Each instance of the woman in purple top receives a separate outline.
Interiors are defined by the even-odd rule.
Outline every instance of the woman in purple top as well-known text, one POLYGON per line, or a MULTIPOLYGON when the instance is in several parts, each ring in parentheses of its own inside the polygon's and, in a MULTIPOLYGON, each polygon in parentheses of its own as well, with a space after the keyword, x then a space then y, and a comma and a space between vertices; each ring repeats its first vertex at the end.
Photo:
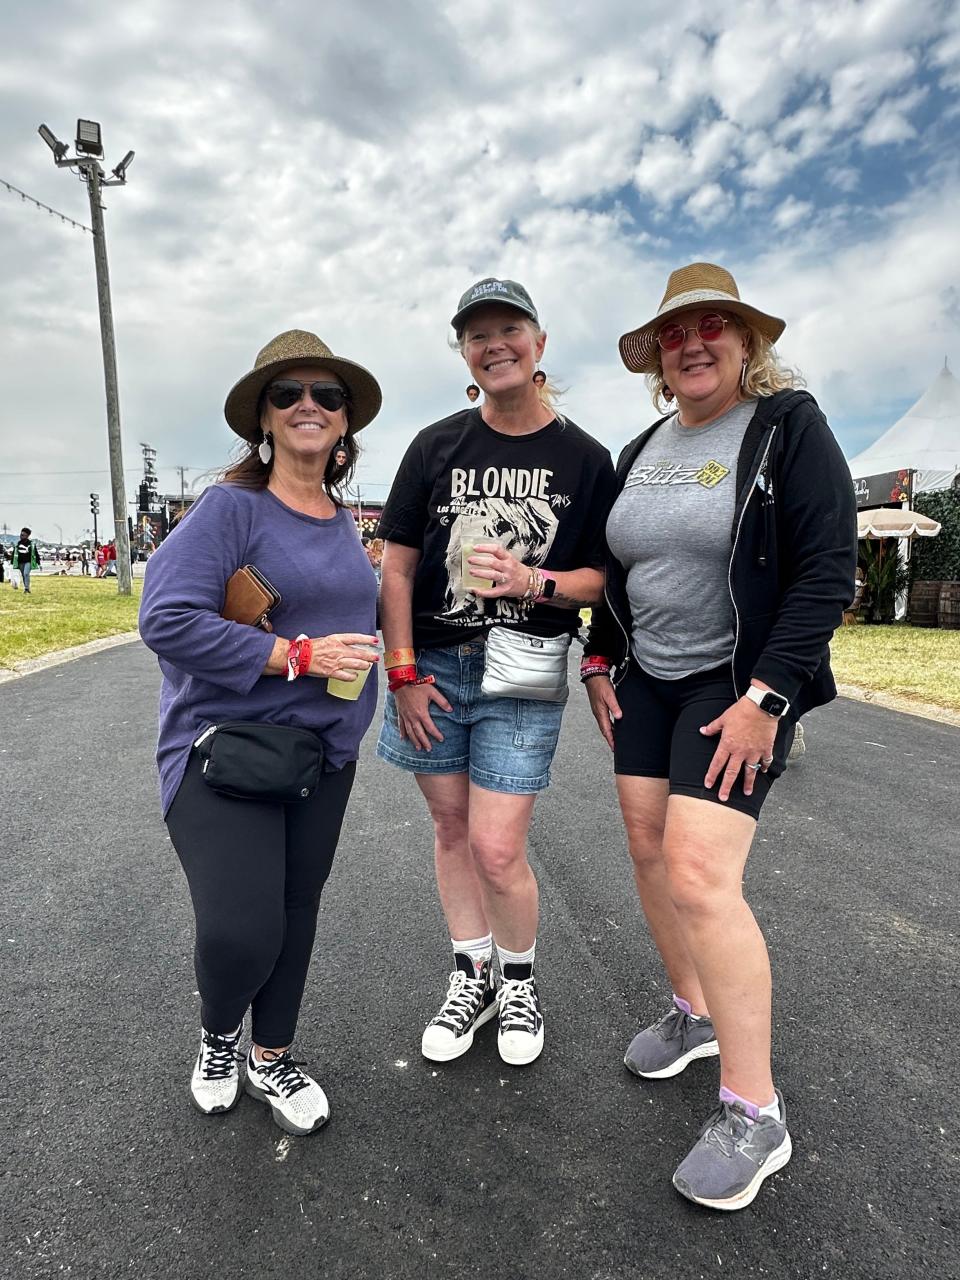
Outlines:
POLYGON ((339 487, 351 478, 358 454, 355 435, 376 416, 382 399, 378 383, 363 367, 335 355, 316 335, 295 329, 270 341, 229 395, 224 409, 227 422, 250 446, 242 459, 199 499, 148 562, 139 622, 142 639, 159 656, 162 673, 158 754, 163 815, 189 883, 196 919, 196 970, 201 1002, 201 1045, 191 1081, 191 1099, 205 1115, 229 1111, 240 1098, 239 1043, 246 1010, 252 1009, 252 1042, 246 1060, 246 1091, 270 1105, 275 1123, 290 1133, 308 1133, 324 1124, 330 1112, 324 1091, 289 1057, 316 930, 320 893, 329 874, 354 776, 359 745, 376 705, 376 678, 367 679, 357 698, 334 696, 326 679, 353 682, 376 663, 376 580, 351 515, 339 500, 339 487), (232 720, 311 728, 323 742, 324 765, 319 784, 310 798, 291 804, 227 796, 207 786, 195 743, 209 728, 232 720), (227 580, 242 566, 253 565, 282 596, 271 616, 274 633, 222 618, 227 580))

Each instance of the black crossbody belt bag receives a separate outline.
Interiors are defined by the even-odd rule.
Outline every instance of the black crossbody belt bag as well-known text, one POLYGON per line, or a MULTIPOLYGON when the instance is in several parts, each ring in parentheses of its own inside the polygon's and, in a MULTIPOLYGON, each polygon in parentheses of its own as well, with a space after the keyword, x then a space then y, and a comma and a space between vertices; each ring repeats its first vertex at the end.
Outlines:
POLYGON ((220 794, 236 798, 287 803, 309 799, 317 789, 323 768, 324 754, 322 740, 316 732, 307 728, 254 722, 226 722, 208 728, 194 744, 202 762, 202 775, 205 783, 220 794))

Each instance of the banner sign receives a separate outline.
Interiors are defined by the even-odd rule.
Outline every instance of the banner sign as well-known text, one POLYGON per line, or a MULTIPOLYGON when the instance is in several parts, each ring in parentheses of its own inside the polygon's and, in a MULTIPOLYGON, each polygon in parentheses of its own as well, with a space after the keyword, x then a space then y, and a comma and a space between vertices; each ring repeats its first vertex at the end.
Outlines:
POLYGON ((858 510, 892 504, 900 504, 904 501, 910 502, 913 495, 914 470, 909 469, 899 470, 860 478, 853 481, 858 510))

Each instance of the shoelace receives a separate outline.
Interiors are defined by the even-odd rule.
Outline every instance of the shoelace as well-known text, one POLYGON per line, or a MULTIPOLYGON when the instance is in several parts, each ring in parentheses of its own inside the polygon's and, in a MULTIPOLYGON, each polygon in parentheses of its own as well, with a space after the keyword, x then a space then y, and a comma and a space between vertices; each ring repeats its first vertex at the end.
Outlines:
POLYGON ((654 1030, 659 1037, 664 1041, 683 1036, 685 1028, 686 1012, 675 1005, 657 1024, 654 1030))
POLYGON ((500 1030, 504 1032, 515 1030, 536 1034, 538 1015, 534 979, 504 979, 501 987, 500 1010, 500 1030))
POLYGON ((267 1061, 254 1059, 254 1068, 258 1074, 265 1076, 288 1098, 310 1085, 310 1080, 300 1068, 301 1064, 294 1061, 286 1051, 274 1059, 267 1061))
POLYGON ((708 1118, 700 1132, 705 1141, 718 1147, 725 1156, 732 1157, 749 1134, 751 1126, 746 1119, 726 1103, 721 1103, 708 1118))
POLYGON ((478 1003, 482 999, 486 985, 485 978, 472 979, 461 970, 457 970, 449 975, 449 989, 443 1006, 438 1014, 432 1021, 433 1023, 454 1022, 465 1025, 473 1015, 478 1003))
POLYGON ((207 1080, 225 1079, 232 1074, 240 1057, 236 1051, 237 1041, 204 1031, 202 1038, 204 1049, 201 1067, 203 1077, 207 1080))

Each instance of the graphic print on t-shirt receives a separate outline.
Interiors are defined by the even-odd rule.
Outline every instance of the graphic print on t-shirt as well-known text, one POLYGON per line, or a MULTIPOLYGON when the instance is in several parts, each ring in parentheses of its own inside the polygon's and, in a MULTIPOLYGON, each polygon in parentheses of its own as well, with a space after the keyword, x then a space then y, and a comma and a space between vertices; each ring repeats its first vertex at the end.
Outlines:
POLYGON ((698 484, 705 488, 714 488, 730 473, 730 469, 712 458, 703 463, 683 464, 668 460, 662 460, 655 463, 645 463, 637 466, 629 473, 624 488, 636 486, 668 486, 690 484, 698 484))
POLYGON ((436 621, 448 625, 474 627, 495 622, 519 621, 524 615, 521 600, 503 597, 486 603, 464 584, 462 570, 463 526, 468 522, 473 543, 496 542, 526 565, 539 567, 545 563, 553 544, 558 522, 555 506, 565 506, 569 500, 565 495, 550 495, 549 486, 553 473, 548 469, 496 468, 489 467, 478 478, 474 470, 452 469, 450 504, 438 509, 450 517, 450 532, 445 559, 446 579, 443 611, 435 616, 436 621))

